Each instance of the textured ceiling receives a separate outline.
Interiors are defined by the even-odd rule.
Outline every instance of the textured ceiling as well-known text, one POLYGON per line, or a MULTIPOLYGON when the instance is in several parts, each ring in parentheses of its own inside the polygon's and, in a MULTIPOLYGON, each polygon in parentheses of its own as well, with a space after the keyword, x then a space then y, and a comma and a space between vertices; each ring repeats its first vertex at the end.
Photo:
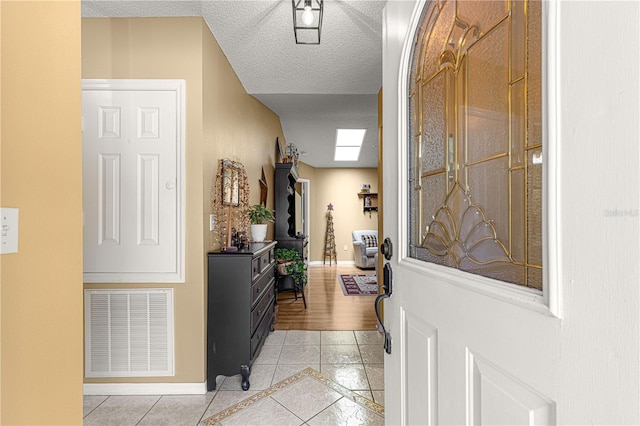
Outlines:
POLYGON ((301 160, 315 167, 377 167, 377 96, 382 80, 382 12, 387 0, 325 0, 325 6, 320 45, 296 45, 293 32, 291 0, 179 1, 121 0, 82 0, 82 17, 131 17, 202 16, 214 35, 248 93, 254 96, 279 115, 287 143, 294 143, 302 154, 301 160), (363 149, 358 162, 336 163, 332 160, 336 129, 340 128, 367 128, 363 149))

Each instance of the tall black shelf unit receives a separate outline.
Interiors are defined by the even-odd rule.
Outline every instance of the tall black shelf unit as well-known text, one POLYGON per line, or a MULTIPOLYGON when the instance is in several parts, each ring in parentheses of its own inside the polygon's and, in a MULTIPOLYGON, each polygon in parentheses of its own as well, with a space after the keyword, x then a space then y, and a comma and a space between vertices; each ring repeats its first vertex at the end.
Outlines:
POLYGON ((279 240, 282 238, 295 238, 298 231, 301 231, 296 229, 296 215, 295 192, 295 186, 299 176, 297 168, 294 163, 276 163, 275 180, 275 211, 276 215, 275 230, 275 239, 279 240))
MULTIPOLYGON (((296 212, 295 186, 299 177, 297 166, 293 163, 277 163, 275 173, 275 240, 277 240, 277 248, 284 248, 296 250, 300 255, 306 264, 308 264, 308 252, 307 248, 308 240, 307 236, 302 234, 300 229, 296 229, 296 215, 302 212, 296 212)), ((279 291, 283 291, 291 290, 287 284, 287 280, 279 279, 278 284, 279 291)))

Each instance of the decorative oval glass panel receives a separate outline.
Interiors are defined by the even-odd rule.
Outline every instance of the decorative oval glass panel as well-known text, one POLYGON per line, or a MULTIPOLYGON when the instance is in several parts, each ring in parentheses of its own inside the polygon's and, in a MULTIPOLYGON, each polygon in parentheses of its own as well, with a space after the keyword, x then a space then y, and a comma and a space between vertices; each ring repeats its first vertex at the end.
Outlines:
POLYGON ((414 42, 408 86, 409 162, 410 166, 409 253, 412 258, 443 265, 515 284, 542 290, 542 148, 541 1, 490 1, 441 0, 428 2, 425 6, 414 42))

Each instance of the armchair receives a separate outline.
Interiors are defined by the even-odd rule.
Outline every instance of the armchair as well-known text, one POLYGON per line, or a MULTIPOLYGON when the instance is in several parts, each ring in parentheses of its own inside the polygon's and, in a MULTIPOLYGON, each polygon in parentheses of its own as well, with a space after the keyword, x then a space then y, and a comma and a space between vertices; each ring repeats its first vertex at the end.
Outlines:
POLYGON ((355 264, 358 267, 362 269, 375 268, 376 264, 375 256, 378 252, 377 230, 356 230, 352 232, 352 240, 354 252, 355 264))

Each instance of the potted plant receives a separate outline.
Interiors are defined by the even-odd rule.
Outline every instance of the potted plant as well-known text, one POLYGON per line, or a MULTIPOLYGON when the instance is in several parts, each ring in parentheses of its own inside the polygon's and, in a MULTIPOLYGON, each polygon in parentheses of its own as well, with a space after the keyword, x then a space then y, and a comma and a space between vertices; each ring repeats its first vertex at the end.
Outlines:
POLYGON ((249 211, 249 215, 252 240, 258 242, 264 241, 267 231, 267 223, 274 221, 273 211, 259 204, 250 206, 249 211))
POLYGON ((293 249, 279 248, 275 250, 275 254, 277 265, 278 275, 288 275, 292 277, 295 283, 302 288, 307 284, 306 266, 298 251, 293 249))

